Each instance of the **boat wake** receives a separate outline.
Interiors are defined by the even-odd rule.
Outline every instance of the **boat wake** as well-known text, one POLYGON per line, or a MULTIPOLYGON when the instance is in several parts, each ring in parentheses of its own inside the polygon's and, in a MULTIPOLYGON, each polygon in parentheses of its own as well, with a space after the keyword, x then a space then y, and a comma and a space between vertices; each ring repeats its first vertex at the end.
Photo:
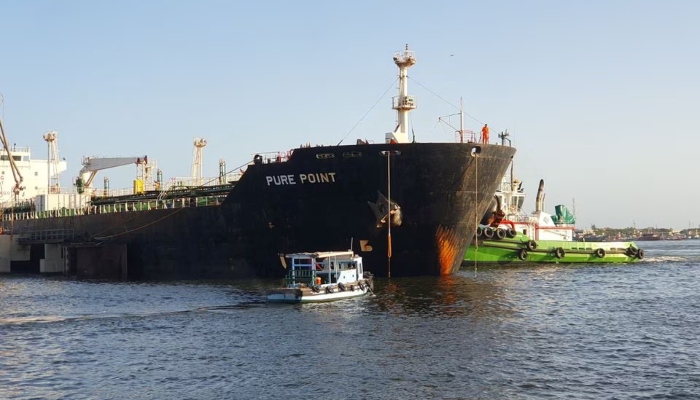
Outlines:
POLYGON ((19 325, 42 324, 70 322, 78 322, 96 320, 121 319, 142 318, 151 318, 155 317, 203 312, 227 312, 233 310, 247 309, 266 304, 262 299, 258 301, 246 301, 237 304, 195 308, 189 310, 163 311, 135 313, 86 314, 88 315, 72 316, 49 315, 37 316, 16 316, 0 317, 0 327, 10 325, 19 325))
POLYGON ((670 255, 660 255, 656 256, 648 256, 644 259, 638 262, 644 264, 655 263, 677 263, 693 261, 698 261, 696 257, 692 258, 680 256, 670 255))

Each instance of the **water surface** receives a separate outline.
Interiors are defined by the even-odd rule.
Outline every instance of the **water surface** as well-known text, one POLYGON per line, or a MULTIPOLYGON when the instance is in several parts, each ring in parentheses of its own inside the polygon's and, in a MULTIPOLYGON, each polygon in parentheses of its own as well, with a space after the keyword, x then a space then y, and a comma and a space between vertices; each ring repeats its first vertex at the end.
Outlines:
POLYGON ((425 398, 458 399, 630 399, 697 398, 700 392, 700 340, 696 331, 700 323, 700 240, 640 242, 648 257, 633 265, 547 265, 503 268, 466 267, 455 276, 444 278, 378 279, 375 295, 319 305, 273 305, 263 302, 263 291, 280 283, 275 281, 135 283, 96 282, 29 276, 0 276, 0 399, 83 399, 352 398, 383 399, 425 398))

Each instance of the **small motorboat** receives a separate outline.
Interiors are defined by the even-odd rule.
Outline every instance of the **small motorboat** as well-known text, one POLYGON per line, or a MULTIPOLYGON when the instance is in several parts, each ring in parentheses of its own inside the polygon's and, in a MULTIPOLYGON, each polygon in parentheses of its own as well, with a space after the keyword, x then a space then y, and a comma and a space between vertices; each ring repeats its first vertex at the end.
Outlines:
POLYGON ((331 301, 360 296, 373 292, 373 277, 371 273, 363 270, 362 258, 351 251, 338 251, 334 252, 309 252, 289 254, 282 260, 288 272, 285 278, 286 286, 281 288, 272 289, 267 292, 267 302, 293 303, 306 303, 331 301))

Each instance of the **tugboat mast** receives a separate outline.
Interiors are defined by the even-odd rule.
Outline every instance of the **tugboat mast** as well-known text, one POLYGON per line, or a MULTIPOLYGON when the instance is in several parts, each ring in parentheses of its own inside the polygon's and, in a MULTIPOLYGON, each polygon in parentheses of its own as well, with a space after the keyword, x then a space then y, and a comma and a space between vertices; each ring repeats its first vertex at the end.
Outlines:
POLYGON ((407 44, 404 51, 395 53, 393 59, 395 63, 399 68, 399 95, 392 98, 392 108, 397 110, 397 125, 394 131, 386 134, 386 143, 408 143, 408 113, 412 110, 416 108, 415 102, 413 96, 408 95, 408 85, 407 81, 408 75, 408 69, 416 63, 414 52, 408 50, 407 44))

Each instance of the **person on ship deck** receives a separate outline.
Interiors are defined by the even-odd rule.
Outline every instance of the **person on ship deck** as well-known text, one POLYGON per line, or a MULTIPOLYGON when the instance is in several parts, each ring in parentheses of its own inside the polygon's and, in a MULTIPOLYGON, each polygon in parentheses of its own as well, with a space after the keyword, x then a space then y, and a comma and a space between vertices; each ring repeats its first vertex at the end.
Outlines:
POLYGON ((489 141, 489 128, 487 124, 485 124, 481 131, 481 142, 484 143, 488 143, 489 141))

